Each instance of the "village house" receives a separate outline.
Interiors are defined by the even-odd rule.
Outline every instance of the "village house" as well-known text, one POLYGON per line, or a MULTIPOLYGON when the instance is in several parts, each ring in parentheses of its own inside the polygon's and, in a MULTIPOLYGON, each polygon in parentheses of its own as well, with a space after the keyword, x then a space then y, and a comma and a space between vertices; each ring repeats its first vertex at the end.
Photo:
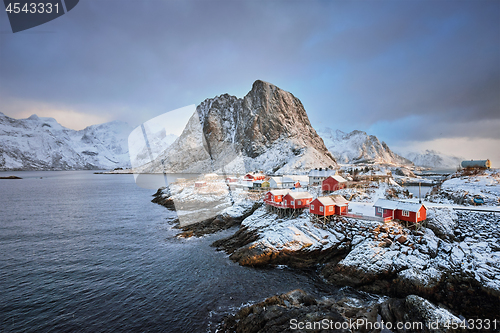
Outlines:
POLYGON ((375 209, 375 215, 382 218, 391 217, 392 219, 396 219, 404 221, 417 223, 426 220, 426 208, 423 204, 407 202, 387 200, 388 199, 378 199, 374 205, 375 209))
POLYGON ((269 184, 271 188, 291 188, 293 187, 295 183, 293 179, 288 177, 271 177, 269 180, 269 184))
POLYGON ((346 214, 348 210, 348 201, 341 196, 334 196, 332 197, 328 196, 323 197, 319 197, 313 200, 310 204, 309 211, 313 214, 321 216, 325 216, 338 215, 346 214))
POLYGON ((194 185, 195 185, 196 188, 203 187, 207 185, 205 181, 196 181, 194 185))
POLYGON ((306 192, 290 192, 283 197, 284 205, 284 206, 288 208, 299 209, 306 208, 313 199, 313 197, 310 193, 306 192))
POLYGON ((289 193, 289 190, 271 190, 266 193, 264 199, 265 203, 268 204, 276 206, 276 204, 281 204, 283 201, 283 197, 289 193))
POLYGON ((309 177, 306 175, 285 175, 282 177, 287 177, 292 179, 295 187, 305 187, 309 184, 309 177), (297 185, 298 182, 301 185, 299 186, 297 185))
POLYGON ((309 181, 309 185, 319 185, 325 179, 330 176, 336 175, 336 171, 335 170, 331 170, 319 168, 319 170, 317 169, 311 170, 308 174, 309 181))
POLYGON ((261 189, 260 188, 262 187, 262 183, 265 181, 262 180, 257 180, 253 182, 253 188, 261 189))
POLYGON ((322 181, 322 191, 327 192, 329 192, 339 190, 345 188, 347 183, 347 180, 342 177, 338 175, 334 175, 328 177, 322 181))
POLYGON ((264 174, 260 173, 249 173, 244 176, 244 180, 249 181, 263 180, 267 177, 264 174))
POLYGON ((464 168, 471 168, 486 169, 490 169, 491 167, 491 162, 488 158, 487 160, 472 160, 462 161, 461 163, 461 167, 464 168))

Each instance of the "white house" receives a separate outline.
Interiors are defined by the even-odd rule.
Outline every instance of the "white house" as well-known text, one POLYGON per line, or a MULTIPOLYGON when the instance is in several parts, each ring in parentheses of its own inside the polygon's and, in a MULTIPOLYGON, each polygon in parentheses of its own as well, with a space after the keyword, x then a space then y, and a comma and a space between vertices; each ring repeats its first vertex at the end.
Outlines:
POLYGON ((309 181, 309 185, 320 185, 323 180, 330 176, 332 176, 336 175, 337 171, 335 170, 322 169, 318 170, 317 169, 313 169, 308 173, 309 181))

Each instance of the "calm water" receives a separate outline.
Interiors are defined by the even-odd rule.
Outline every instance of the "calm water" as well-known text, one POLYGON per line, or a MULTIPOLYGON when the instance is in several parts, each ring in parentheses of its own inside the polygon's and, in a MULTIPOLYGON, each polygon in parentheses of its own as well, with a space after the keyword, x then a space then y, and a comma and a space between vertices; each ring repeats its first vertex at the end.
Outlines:
POLYGON ((299 288, 315 294, 333 290, 311 275, 288 269, 255 269, 243 267, 231 262, 224 253, 217 252, 208 245, 215 240, 231 233, 227 232, 201 238, 185 240, 171 238, 175 233, 168 221, 174 215, 163 207, 150 202, 153 191, 136 186, 131 175, 95 175, 90 171, 76 172, 1 172, 1 176, 18 175, 23 180, 0 180, 0 320, 2 332, 136 332, 212 332, 214 324, 226 313, 249 301, 259 301, 271 295, 299 288))

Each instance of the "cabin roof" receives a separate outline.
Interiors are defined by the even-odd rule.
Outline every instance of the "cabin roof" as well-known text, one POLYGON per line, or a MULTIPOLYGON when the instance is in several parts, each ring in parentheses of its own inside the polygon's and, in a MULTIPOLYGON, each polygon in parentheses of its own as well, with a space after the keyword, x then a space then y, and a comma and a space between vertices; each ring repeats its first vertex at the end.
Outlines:
POLYGON ((408 202, 396 201, 384 199, 378 199, 376 203, 375 202, 374 207, 378 207, 386 209, 395 210, 397 209, 402 210, 410 211, 414 212, 418 212, 422 206, 426 207, 423 204, 417 203, 408 202))
POLYGON ((270 191, 269 191, 273 196, 280 195, 284 195, 288 194, 289 190, 272 190, 270 191))
POLYGON ((308 192, 291 192, 287 194, 289 195, 294 199, 301 199, 312 198, 312 195, 308 192))
POLYGON ((330 196, 331 200, 332 199, 336 206, 347 206, 349 202, 349 201, 344 198, 343 196, 339 195, 333 195, 335 196, 330 196))
POLYGON ((330 177, 334 179, 335 180, 340 183, 347 182, 347 180, 342 177, 338 175, 334 175, 327 177, 330 178, 330 177))
POLYGON ((319 197, 317 198, 316 198, 319 202, 325 206, 335 205, 335 202, 331 199, 333 198, 327 197, 319 197))
POLYGON ((318 170, 312 169, 314 170, 310 170, 308 174, 309 177, 327 177, 333 175, 335 175, 336 171, 334 170, 318 170))

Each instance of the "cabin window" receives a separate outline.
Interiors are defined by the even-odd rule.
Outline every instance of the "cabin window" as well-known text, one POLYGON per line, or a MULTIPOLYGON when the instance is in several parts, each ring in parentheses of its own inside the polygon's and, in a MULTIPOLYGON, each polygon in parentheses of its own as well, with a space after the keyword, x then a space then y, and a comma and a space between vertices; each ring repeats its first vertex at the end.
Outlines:
POLYGON ((284 200, 284 204, 287 205, 287 200, 284 200))
POLYGON ((324 211, 323 206, 320 206, 320 212, 323 212, 324 211))
POLYGON ((297 203, 299 205, 301 205, 301 200, 298 200, 297 203))
POLYGON ((311 210, 314 210, 314 205, 311 205, 311 210))
POLYGON ((403 210, 402 212, 402 216, 409 217, 410 215, 409 216, 409 211, 403 210))
POLYGON ((380 207, 377 208, 377 209, 379 213, 382 213, 383 209, 380 207))
POLYGON ((417 214, 417 218, 420 218, 420 211, 418 211, 417 214))
POLYGON ((333 210, 333 206, 330 206, 329 209, 330 212, 334 211, 333 210))
POLYGON ((292 206, 295 205, 294 201, 290 201, 292 202, 290 203, 292 206))

